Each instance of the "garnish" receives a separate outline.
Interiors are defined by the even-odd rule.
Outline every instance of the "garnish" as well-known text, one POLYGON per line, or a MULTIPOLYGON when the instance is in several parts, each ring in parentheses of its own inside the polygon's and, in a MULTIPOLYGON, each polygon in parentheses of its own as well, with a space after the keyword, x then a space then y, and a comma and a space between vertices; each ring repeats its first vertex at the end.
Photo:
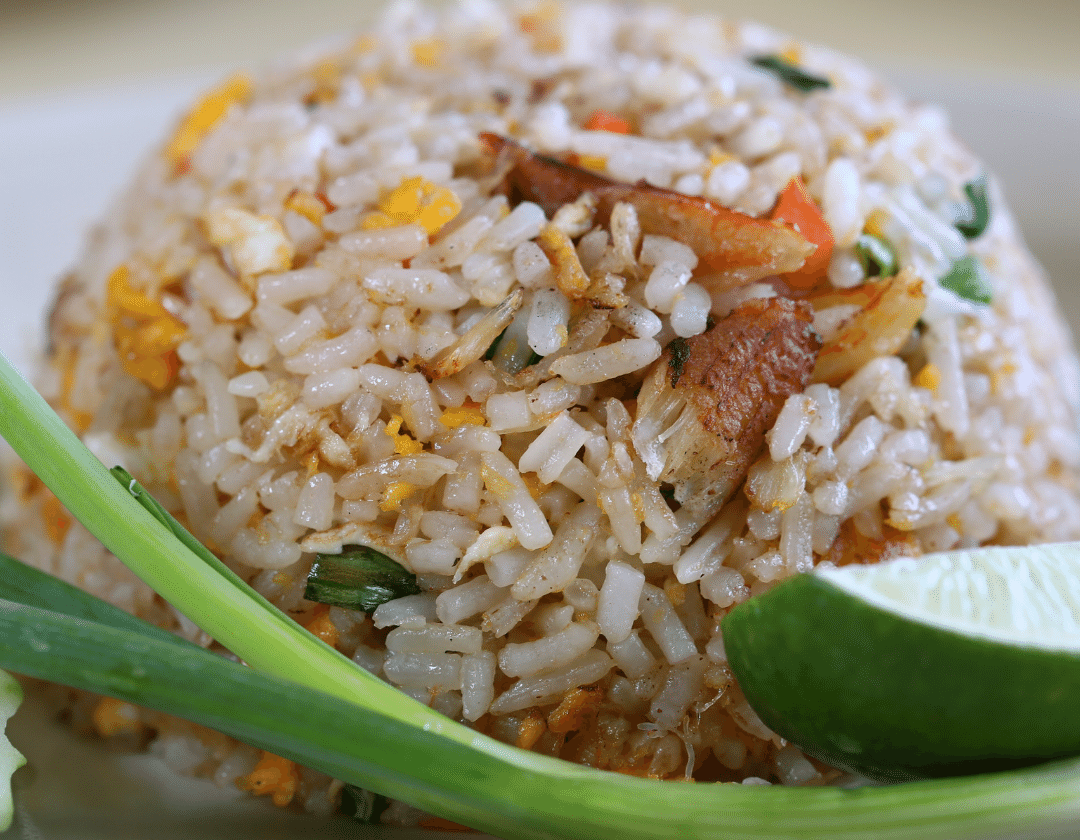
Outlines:
POLYGON ((867 277, 889 277, 898 273, 899 265, 895 251, 888 241, 880 237, 869 234, 863 234, 858 237, 854 246, 855 253, 860 262, 867 277))
POLYGON ((584 130, 597 131, 605 131, 613 133, 626 134, 631 132, 631 125, 626 119, 605 110, 599 109, 593 112, 583 125, 584 130))
POLYGON ((1075 713, 1080 697, 1080 543, 1054 545, 960 550, 914 559, 822 569, 790 579, 731 611, 722 624, 726 655, 744 693, 767 726, 827 763, 888 781, 990 771, 1080 754, 1080 726, 1075 713))
POLYGON ((964 185, 964 191, 968 199, 968 205, 961 208, 959 217, 954 224, 964 237, 970 240, 980 236, 988 226, 990 218, 990 213, 987 176, 984 175, 964 185))
POLYGON ((676 387, 681 376, 686 362, 689 358, 691 351, 686 339, 681 337, 677 337, 669 343, 667 348, 670 353, 668 362, 671 374, 671 387, 676 387))
POLYGON ((750 62, 755 65, 771 72, 787 84, 799 91, 805 93, 820 89, 826 89, 832 86, 828 79, 814 75, 787 61, 780 56, 774 54, 751 57, 750 62))
POLYGON ((304 597, 308 600, 370 613, 381 604, 406 596, 421 593, 415 575, 387 556, 366 546, 348 546, 339 554, 318 554, 308 576, 304 597))
POLYGON ((283 678, 262 673, 177 639, 61 581, 50 581, 49 590, 67 589, 59 609, 46 607, 33 594, 45 575, 15 562, 16 589, 9 574, 0 576, 0 665, 31 676, 59 682, 174 714, 223 732, 269 752, 325 772, 356 786, 501 836, 551 840, 616 836, 630 840, 646 840, 681 835, 718 840, 750 840, 811 834, 847 840, 872 836, 879 840, 940 840, 984 836, 991 832, 1026 834, 1060 825, 1075 798, 1076 761, 1011 773, 861 790, 705 784, 676 784, 601 771, 499 744, 399 695, 397 704, 416 708, 423 717, 408 722, 360 692, 349 699, 331 696, 283 678))
POLYGON ((792 227, 816 247, 800 269, 782 274, 782 279, 795 289, 809 290, 826 277, 835 241, 833 234, 823 215, 822 211, 808 194, 800 177, 791 179, 780 195, 770 217, 792 227))
POLYGON ((340 811, 355 821, 364 824, 377 824, 381 814, 389 804, 388 800, 384 797, 362 788, 352 785, 346 784, 341 796, 340 811))
POLYGON ((164 634, 101 602, 60 582, 19 584, 7 570, 0 578, 0 666, 185 717, 354 785, 501 836, 556 839, 613 836, 635 840, 681 835, 705 838, 758 838, 812 834, 850 840, 871 835, 882 840, 947 838, 1051 831, 1076 814, 1076 760, 1018 772, 865 790, 670 783, 605 772, 510 747, 444 717, 379 680, 305 632, 249 588, 219 561, 204 560, 145 508, 96 459, 0 355, 0 432, 69 510, 177 608, 251 666, 245 666, 164 634))
POLYGON ((500 343, 503 339, 506 333, 506 329, 504 329, 490 344, 483 357, 484 360, 492 360, 498 349, 500 343))
POLYGON ((984 267, 975 257, 965 256, 955 261, 949 272, 939 279, 939 283, 942 287, 951 291, 963 299, 980 304, 989 304, 992 299, 992 289, 984 267))
POLYGON ((11 743, 5 734, 6 724, 21 703, 23 698, 21 686, 13 677, 0 670, 0 831, 5 831, 11 824, 14 809, 13 794, 10 781, 15 771, 26 763, 26 759, 11 743))

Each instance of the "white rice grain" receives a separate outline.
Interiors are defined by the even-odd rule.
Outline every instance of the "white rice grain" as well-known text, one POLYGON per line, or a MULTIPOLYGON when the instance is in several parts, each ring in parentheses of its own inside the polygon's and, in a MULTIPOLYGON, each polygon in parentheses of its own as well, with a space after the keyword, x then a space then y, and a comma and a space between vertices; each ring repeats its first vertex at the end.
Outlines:
POLYGON ((634 567, 617 561, 611 561, 606 565, 604 582, 600 590, 596 613, 596 620, 601 632, 609 643, 619 643, 628 638, 639 613, 639 603, 645 582, 645 574, 634 567))
MULTIPOLYGON (((560 591, 575 578, 591 545, 596 537, 601 515, 599 508, 587 501, 582 501, 560 525, 553 539, 549 538, 550 545, 536 556, 512 588, 513 596, 522 601, 535 599, 552 592, 560 591)), ((529 547, 523 540, 522 546, 529 547)))
POLYGON ((638 630, 634 630, 624 639, 617 642, 607 641, 607 650, 623 673, 631 679, 639 679, 653 672, 658 663, 656 658, 642 640, 638 630))
POLYGON ((499 669, 509 677, 523 677, 565 666, 572 662, 593 647, 599 635, 599 629, 595 622, 585 620, 570 623, 565 629, 553 635, 530 642, 506 644, 498 655, 499 669))
POLYGON ((334 479, 327 473, 321 472, 311 476, 301 490, 292 520, 298 525, 317 531, 329 529, 333 523, 335 491, 334 479))
POLYGON ((551 364, 551 372, 574 384, 587 385, 619 377, 647 366, 658 358, 662 351, 660 344, 652 338, 628 338, 586 352, 561 357, 551 364))
POLYGON ((670 664, 676 664, 698 653, 695 643, 678 616, 666 593, 654 586, 646 584, 643 589, 640 605, 641 616, 644 626, 670 664))
POLYGON ((494 697, 494 680, 496 668, 496 657, 491 651, 481 651, 461 657, 461 679, 462 715, 467 721, 475 721, 487 712, 494 697))
POLYGON ((549 524, 530 493, 517 469, 502 452, 484 452, 481 456, 481 474, 486 488, 509 520, 521 545, 530 549, 542 548, 550 543, 553 535, 549 524))
POLYGON ((590 650, 576 662, 564 668, 520 679, 495 699, 490 708, 492 714, 500 715, 551 702, 561 697, 574 688, 596 682, 604 677, 611 669, 614 663, 608 655, 598 650, 590 650))

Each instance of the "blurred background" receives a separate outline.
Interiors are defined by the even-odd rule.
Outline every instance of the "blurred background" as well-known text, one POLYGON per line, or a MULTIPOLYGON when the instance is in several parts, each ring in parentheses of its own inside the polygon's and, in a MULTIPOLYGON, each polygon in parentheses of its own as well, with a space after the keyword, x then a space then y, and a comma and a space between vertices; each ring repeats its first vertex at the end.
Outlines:
MULTIPOLYGON (((0 281, 16 271, 45 284, 72 260, 83 228, 101 211, 146 146, 162 134, 178 109, 200 88, 234 68, 255 66, 279 54, 335 34, 363 28, 385 3, 368 0, 185 0, 0 0, 0 179, 7 201, 0 203, 0 281), (25 212, 46 178, 70 186, 64 201, 50 207, 57 223, 44 228, 25 212)), ((1075 150, 1080 131, 1080 3, 1075 0, 1028 0, 1023 4, 981 0, 677 0, 675 5, 756 20, 861 57, 917 99, 938 101, 948 108, 955 129, 1000 177, 1028 241, 1054 279, 1076 330, 1080 328, 1080 157, 1075 150)))

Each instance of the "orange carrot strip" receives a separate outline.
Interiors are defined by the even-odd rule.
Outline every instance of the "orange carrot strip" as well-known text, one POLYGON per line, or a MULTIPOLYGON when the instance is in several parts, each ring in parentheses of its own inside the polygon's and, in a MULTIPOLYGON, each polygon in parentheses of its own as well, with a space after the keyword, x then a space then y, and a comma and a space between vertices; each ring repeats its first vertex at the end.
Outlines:
POLYGON ((809 290, 826 277, 834 244, 834 237, 819 208, 809 196, 800 178, 796 177, 791 180, 780 195, 771 217, 794 228, 816 247, 800 269, 780 275, 794 289, 809 290))
POLYGON ((628 134, 631 130, 630 123, 625 119, 605 110, 599 109, 591 114, 582 127, 587 130, 599 130, 622 134, 628 134))

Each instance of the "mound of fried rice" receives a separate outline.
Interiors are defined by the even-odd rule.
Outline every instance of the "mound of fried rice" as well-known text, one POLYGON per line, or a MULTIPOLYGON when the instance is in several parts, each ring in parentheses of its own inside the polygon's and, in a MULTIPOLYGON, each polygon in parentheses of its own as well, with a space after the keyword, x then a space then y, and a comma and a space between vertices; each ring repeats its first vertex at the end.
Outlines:
MULTIPOLYGON (((910 104, 855 61, 763 28, 651 7, 465 2, 445 11, 393 6, 372 33, 253 75, 235 75, 194 105, 91 234, 79 263, 63 281, 49 317, 44 393, 106 465, 121 464, 259 592, 348 657, 441 712, 509 743, 607 769, 662 778, 821 784, 838 775, 769 732, 745 701, 727 665, 719 621, 733 606, 819 564, 869 563, 946 548, 1080 538, 1077 359, 1044 277, 1024 246, 992 177, 986 230, 962 230, 975 211, 971 185, 986 173, 934 107, 910 104), (420 589, 366 612, 304 600, 312 562, 363 545, 402 565, 420 589), (801 188, 809 199, 792 218, 778 204, 801 188)), ((141 732, 172 766, 316 811, 333 809, 341 785, 241 744, 111 701, 92 700, 84 713, 102 734, 141 732)), ((42 487, 24 477, 18 507, 6 507, 10 552, 208 647, 215 643, 146 588, 63 512, 42 487)))

